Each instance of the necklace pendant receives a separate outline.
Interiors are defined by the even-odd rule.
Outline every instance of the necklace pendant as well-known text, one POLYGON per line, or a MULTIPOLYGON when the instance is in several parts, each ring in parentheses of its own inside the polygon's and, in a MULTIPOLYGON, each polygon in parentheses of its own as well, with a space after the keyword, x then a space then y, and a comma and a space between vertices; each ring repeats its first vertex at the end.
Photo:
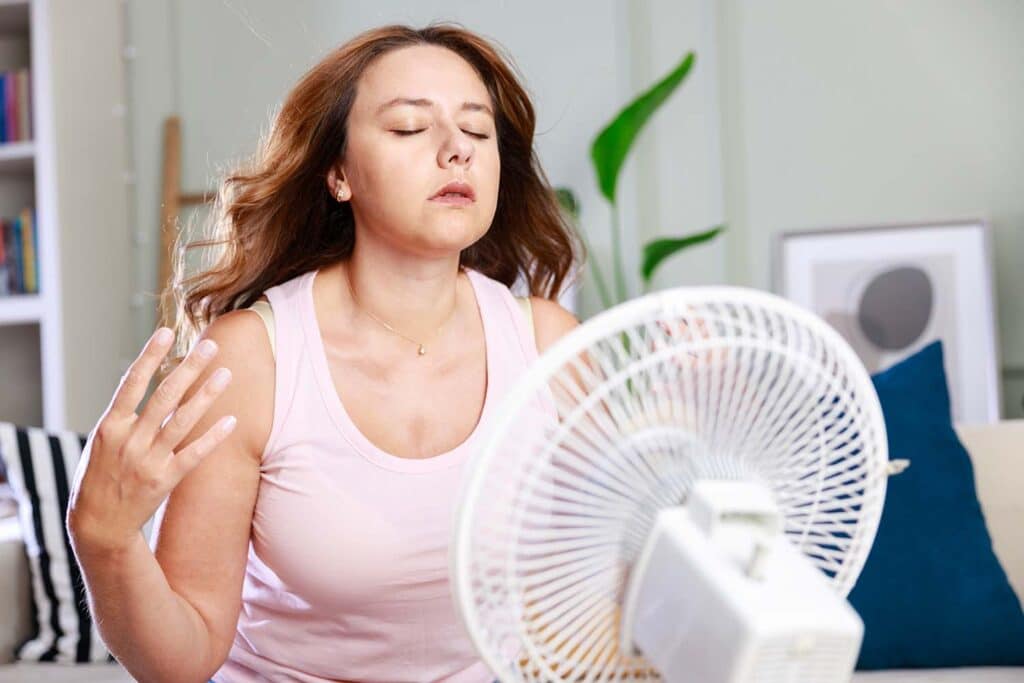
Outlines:
POLYGON ((418 348, 418 355, 422 356, 426 354, 426 349, 424 345, 420 344, 418 348))

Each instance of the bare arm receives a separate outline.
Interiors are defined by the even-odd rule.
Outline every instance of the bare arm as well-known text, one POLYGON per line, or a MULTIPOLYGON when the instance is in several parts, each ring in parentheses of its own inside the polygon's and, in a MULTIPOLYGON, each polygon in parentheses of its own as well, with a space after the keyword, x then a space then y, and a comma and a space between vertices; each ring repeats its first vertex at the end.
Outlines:
POLYGON ((212 361, 188 360, 162 383, 138 418, 124 385, 133 385, 141 397, 156 365, 144 354, 136 364, 139 374, 123 384, 88 446, 88 461, 80 467, 68 514, 68 526, 90 598, 91 611, 107 647, 134 677, 146 681, 206 681, 224 661, 230 648, 237 619, 252 514, 259 477, 259 460, 269 432, 273 408, 273 358, 258 316, 237 311, 223 316, 210 326, 203 337, 215 341, 220 349, 212 361), (154 553, 138 530, 159 504, 154 553), (231 382, 220 393, 210 391, 208 380, 220 366, 232 372, 231 382), (218 431, 218 423, 231 414, 238 424, 229 435, 218 431), (185 471, 168 478, 162 460, 185 471))

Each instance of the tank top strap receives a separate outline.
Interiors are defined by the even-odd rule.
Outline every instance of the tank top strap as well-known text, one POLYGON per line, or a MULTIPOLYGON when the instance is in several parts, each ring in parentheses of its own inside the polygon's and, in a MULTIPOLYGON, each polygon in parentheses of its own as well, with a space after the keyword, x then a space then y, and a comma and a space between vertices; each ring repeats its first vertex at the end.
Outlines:
POLYGON ((516 296, 516 300, 520 305, 523 311, 524 316, 527 321, 527 329, 531 336, 534 335, 534 326, 532 312, 532 304, 529 295, 522 296, 516 296))
POLYGON ((516 297, 507 286, 476 270, 467 269, 467 273, 479 284, 477 291, 483 293, 479 302, 482 307, 489 308, 502 338, 510 336, 523 361, 529 366, 537 357, 532 310, 532 305, 528 297, 516 297))
POLYGON ((312 270, 268 289, 264 293, 270 303, 258 302, 249 307, 261 316, 266 326, 275 360, 274 417, 271 431, 263 457, 273 452, 279 435, 292 407, 296 393, 300 362, 305 355, 303 351, 303 338, 299 308, 306 287, 313 274, 312 270))
POLYGON ((273 310, 268 302, 260 300, 247 307, 258 314, 261 318, 266 328, 271 348, 272 356, 276 356, 276 346, 275 342, 276 334, 274 323, 273 310))

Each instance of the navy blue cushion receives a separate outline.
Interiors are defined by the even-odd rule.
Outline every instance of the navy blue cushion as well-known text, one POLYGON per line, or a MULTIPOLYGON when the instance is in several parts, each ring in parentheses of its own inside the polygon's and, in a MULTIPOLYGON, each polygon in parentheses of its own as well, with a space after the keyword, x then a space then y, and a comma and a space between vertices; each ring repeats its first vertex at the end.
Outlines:
POLYGON ((889 479, 883 513, 877 536, 863 571, 848 599, 865 622, 865 635, 857 669, 914 668, 997 665, 1024 665, 1024 611, 994 553, 977 497, 970 457, 953 430, 941 341, 937 341, 885 371, 872 377, 884 413, 890 458, 911 460, 909 469, 889 479))

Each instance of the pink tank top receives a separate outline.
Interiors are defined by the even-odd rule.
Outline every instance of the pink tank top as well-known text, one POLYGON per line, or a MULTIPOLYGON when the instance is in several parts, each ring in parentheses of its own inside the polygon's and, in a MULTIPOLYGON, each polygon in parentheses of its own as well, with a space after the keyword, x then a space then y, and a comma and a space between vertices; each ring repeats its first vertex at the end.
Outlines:
POLYGON ((265 291, 274 313, 276 372, 273 425, 263 457, 237 631, 228 659, 214 677, 217 683, 260 681, 356 681, 361 682, 444 681, 452 683, 490 683, 494 677, 475 651, 457 613, 449 586, 448 549, 464 464, 480 448, 501 399, 538 353, 524 314, 506 285, 467 268, 482 318, 486 345, 487 385, 482 414, 472 434, 455 449, 427 459, 405 459, 380 450, 359 431, 347 413, 332 382, 313 303, 314 270, 265 291))

